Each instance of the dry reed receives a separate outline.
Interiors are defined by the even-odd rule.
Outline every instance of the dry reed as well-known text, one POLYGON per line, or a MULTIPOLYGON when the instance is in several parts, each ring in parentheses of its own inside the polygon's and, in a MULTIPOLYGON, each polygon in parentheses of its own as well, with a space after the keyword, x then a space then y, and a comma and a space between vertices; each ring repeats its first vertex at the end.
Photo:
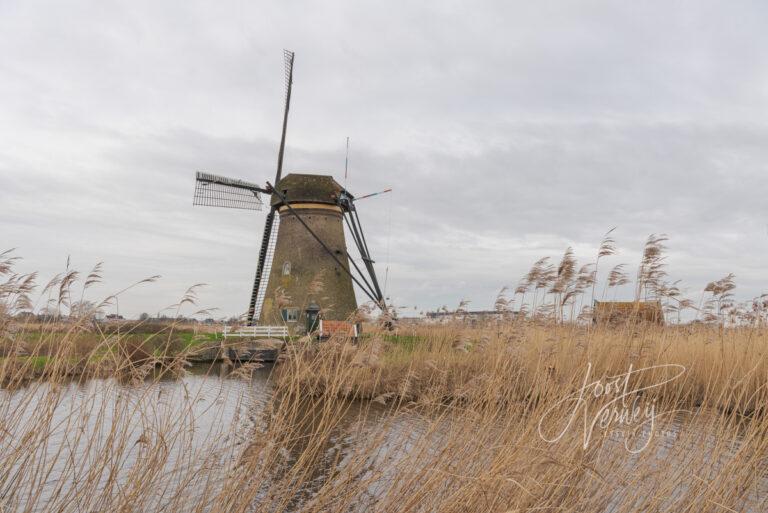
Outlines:
MULTIPOLYGON (((92 328, 86 321, 56 322, 29 338, 11 315, 27 302, 6 303, 1 333, 6 349, 0 368, 0 505, 3 511, 188 511, 192 512, 301 511, 461 511, 710 512, 766 510, 768 443, 766 329, 760 325, 699 324, 663 327, 631 323, 616 328, 569 321, 563 307, 580 274, 568 253, 559 272, 545 260, 538 263, 514 296, 534 292, 529 316, 500 316, 501 320, 472 326, 457 316, 447 324, 402 328, 396 333, 376 331, 359 343, 340 337, 321 343, 292 342, 267 380, 251 377, 264 369, 246 365, 222 378, 210 373, 203 385, 186 375, 185 351, 171 348, 172 336, 149 352, 132 344, 129 333, 95 333, 91 347, 78 346, 78 337, 92 328), (624 389, 609 383, 630 369, 648 369, 632 376, 628 404, 656 411, 654 427, 615 423, 592 430, 587 441, 581 417, 568 427, 571 409, 580 404, 589 418, 624 389), (553 288, 558 313, 542 321, 543 296, 553 288), (590 383, 583 403, 563 402, 581 389, 590 383), (47 357, 42 368, 35 370, 42 352, 47 357)), ((642 291, 657 290, 661 277, 657 257, 651 254, 642 291)), ((720 320, 730 291, 727 280, 710 292, 720 300, 720 320)), ((70 301, 73 277, 56 293, 70 301)), ((19 297, 21 279, 16 277, 6 298, 19 297)), ((507 311, 511 300, 504 297, 497 309, 507 311)), ((587 280, 577 286, 589 291, 593 283, 587 280)))

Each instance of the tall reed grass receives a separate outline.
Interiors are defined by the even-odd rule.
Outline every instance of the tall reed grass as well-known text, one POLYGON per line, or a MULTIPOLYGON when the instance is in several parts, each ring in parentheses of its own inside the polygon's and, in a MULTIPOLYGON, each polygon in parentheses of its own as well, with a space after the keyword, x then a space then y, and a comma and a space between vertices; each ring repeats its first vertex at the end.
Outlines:
MULTIPOLYGON (((2 511, 185 511, 196 512, 305 511, 439 511, 710 512, 767 510, 768 397, 767 331, 762 325, 731 326, 724 324, 599 326, 568 321, 568 316, 516 316, 474 325, 460 321, 371 332, 361 342, 339 337, 320 343, 289 343, 281 363, 270 370, 255 364, 212 370, 204 377, 189 376, 185 350, 138 351, 126 333, 95 333, 91 347, 77 345, 78 335, 92 327, 70 320, 57 320, 32 343, 13 315, 12 297, 23 293, 16 278, 15 292, 7 294, 2 335, 6 350, 0 369, 0 501, 2 511), (42 372, 29 374, 43 352, 47 358, 42 372), (89 372, 72 372, 80 364, 89 372), (621 377, 634 369, 626 384, 621 377)), ((558 310, 570 289, 565 281, 556 291, 558 310)))

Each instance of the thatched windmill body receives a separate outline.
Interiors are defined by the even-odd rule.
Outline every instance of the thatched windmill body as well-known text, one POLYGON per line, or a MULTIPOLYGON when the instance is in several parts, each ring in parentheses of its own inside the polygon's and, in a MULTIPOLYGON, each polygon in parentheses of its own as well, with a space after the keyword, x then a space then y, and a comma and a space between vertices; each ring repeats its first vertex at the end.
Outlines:
POLYGON ((265 222, 247 317, 248 324, 287 324, 295 334, 312 328, 319 310, 326 319, 347 320, 357 309, 353 283, 379 308, 386 309, 357 211, 355 197, 328 175, 294 173, 282 176, 283 158, 293 79, 294 53, 285 51, 286 93, 282 132, 274 186, 267 181, 265 186, 202 172, 197 172, 194 204, 199 205, 258 210, 263 209, 262 195, 269 195, 269 210, 265 222), (346 225, 359 255, 360 265, 348 254, 343 226, 346 225))

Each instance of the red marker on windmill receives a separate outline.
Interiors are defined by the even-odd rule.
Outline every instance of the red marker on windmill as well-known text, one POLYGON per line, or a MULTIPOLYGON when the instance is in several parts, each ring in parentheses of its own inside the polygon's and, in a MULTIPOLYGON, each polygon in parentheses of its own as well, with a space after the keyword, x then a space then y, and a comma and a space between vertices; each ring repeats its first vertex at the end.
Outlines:
POLYGON ((354 202, 355 201, 359 201, 359 200, 371 197, 389 192, 393 191, 391 190, 393 189, 389 188, 382 191, 377 192, 365 195, 355 198, 354 202))

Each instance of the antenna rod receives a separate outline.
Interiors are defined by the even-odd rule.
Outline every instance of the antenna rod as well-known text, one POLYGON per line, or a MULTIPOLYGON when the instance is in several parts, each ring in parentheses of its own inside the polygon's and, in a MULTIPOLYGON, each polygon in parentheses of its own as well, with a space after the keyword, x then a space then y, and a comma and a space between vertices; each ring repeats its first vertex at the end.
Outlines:
POLYGON ((346 140, 346 147, 345 166, 344 185, 345 189, 346 187, 348 172, 349 149, 349 137, 347 137, 346 140))
POLYGON ((284 111, 284 115, 281 139, 278 157, 277 170, 275 181, 275 185, 277 185, 281 178, 286 137, 287 126, 290 103, 291 98, 294 54, 295 53, 284 49, 285 64, 287 68, 287 90, 284 111))

